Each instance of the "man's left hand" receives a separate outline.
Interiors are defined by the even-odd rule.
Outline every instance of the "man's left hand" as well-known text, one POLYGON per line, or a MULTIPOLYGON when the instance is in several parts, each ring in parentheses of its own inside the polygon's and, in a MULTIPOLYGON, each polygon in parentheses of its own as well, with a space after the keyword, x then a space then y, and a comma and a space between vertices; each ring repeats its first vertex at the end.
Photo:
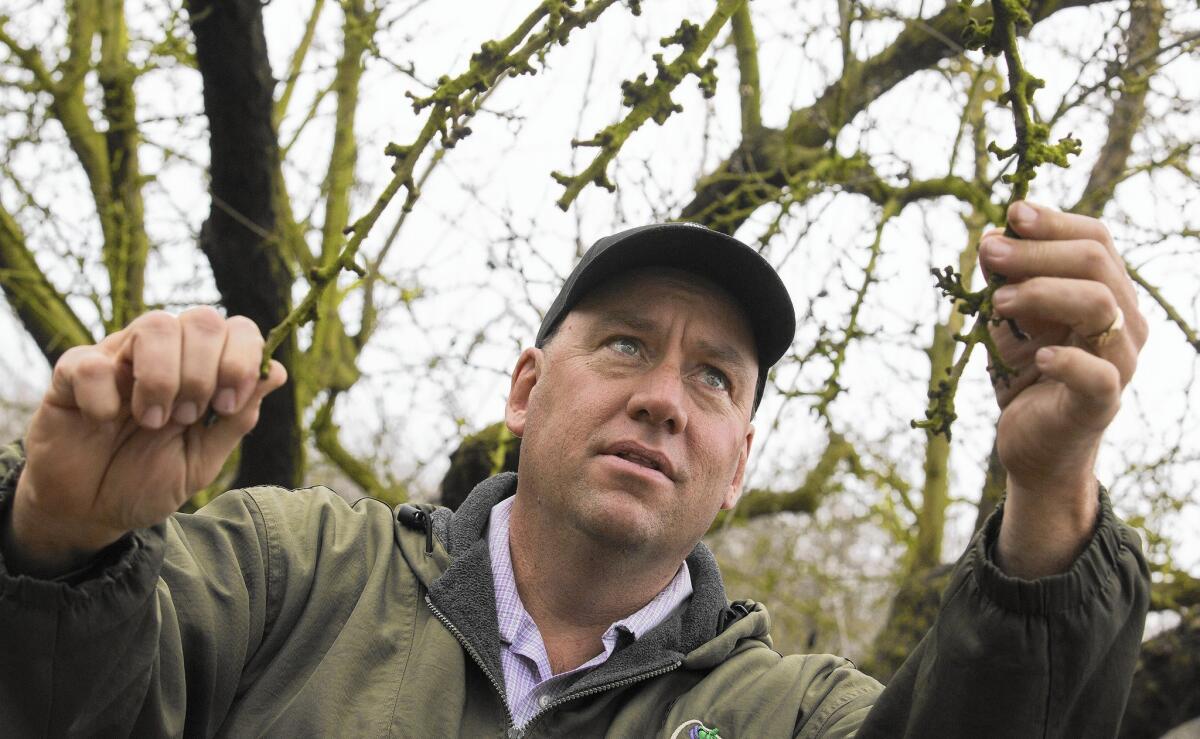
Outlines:
POLYGON ((1007 220, 1020 239, 1005 238, 998 230, 982 238, 979 255, 985 272, 1005 275, 1008 283, 993 294, 996 316, 1014 320, 1029 338, 1020 340, 1005 323, 990 327, 1001 357, 1018 374, 994 388, 1002 411, 997 438, 999 457, 1008 474, 1008 492, 999 540, 998 563, 1010 575, 1033 578, 1065 571, 1090 539, 1095 524, 1098 501, 1094 464, 1103 433, 1119 409, 1121 392, 1131 378, 1149 330, 1138 308, 1134 288, 1106 227, 1096 219, 1057 211, 1027 203, 1012 204, 1007 220))

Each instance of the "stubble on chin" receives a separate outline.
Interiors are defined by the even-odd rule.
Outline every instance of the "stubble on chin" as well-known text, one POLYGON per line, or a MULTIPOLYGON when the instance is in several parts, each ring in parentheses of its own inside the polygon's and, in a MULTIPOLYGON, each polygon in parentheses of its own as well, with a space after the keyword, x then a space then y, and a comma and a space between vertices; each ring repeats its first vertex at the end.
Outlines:
POLYGON ((663 522, 656 519, 653 514, 635 501, 626 498, 629 494, 612 491, 605 492, 578 490, 574 493, 579 496, 565 512, 565 523, 600 549, 607 550, 618 556, 639 558, 656 555, 665 541, 663 522))

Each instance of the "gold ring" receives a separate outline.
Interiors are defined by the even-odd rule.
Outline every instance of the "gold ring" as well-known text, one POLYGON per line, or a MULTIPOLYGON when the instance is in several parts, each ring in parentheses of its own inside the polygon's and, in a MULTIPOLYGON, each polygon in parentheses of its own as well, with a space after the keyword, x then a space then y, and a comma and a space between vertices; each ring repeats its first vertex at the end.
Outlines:
POLYGON ((1099 349, 1103 347, 1124 329, 1124 315, 1122 310, 1118 306, 1116 315, 1106 329, 1084 338, 1094 348, 1099 349))

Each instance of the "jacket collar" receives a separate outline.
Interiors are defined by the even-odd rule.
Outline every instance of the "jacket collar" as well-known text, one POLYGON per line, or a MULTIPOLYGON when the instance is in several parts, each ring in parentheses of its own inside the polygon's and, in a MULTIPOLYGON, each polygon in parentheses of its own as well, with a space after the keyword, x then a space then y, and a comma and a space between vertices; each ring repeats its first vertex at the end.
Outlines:
MULTIPOLYGON (((442 548, 450 561, 442 573, 427 585, 430 602, 461 634, 460 638, 471 646, 482 666, 494 679, 502 680, 501 649, 490 559, 487 546, 486 531, 492 506, 516 492, 517 474, 504 472, 477 485, 456 513, 440 508, 431 515, 436 548, 442 548)), ((686 607, 634 642, 620 646, 604 664, 584 674, 570 689, 572 693, 614 683, 683 662, 688 654, 711 641, 734 620, 755 608, 730 609, 720 573, 711 551, 701 541, 687 558, 694 591, 686 607)))

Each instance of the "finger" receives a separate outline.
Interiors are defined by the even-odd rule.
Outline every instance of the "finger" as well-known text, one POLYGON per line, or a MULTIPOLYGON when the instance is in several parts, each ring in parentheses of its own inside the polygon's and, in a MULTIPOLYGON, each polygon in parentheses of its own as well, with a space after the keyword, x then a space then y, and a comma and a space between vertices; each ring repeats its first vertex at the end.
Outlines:
POLYGON ((180 386, 172 417, 175 422, 185 425, 193 424, 208 406, 216 388, 218 367, 225 342, 226 324, 224 317, 213 308, 206 306, 185 311, 179 318, 182 334, 182 342, 180 374, 180 386))
POLYGON ((1038 276, 1050 276, 1092 280, 1104 283, 1118 296, 1123 308, 1136 301, 1132 286, 1123 266, 1102 243, 1088 239, 1052 241, 1012 239, 999 235, 990 235, 982 241, 980 248, 981 263, 985 264, 989 269, 1015 279, 1038 276))
MULTIPOLYGON (((1096 278, 1101 279, 1112 289, 1126 318, 1127 331, 1139 348, 1144 345, 1149 333, 1149 325, 1138 308, 1135 288, 1128 275, 1125 261, 1116 249, 1110 233, 1102 222, 1094 218, 1063 212, 1025 201, 1014 203, 1009 209, 1009 221, 1021 238, 1015 242, 1018 246, 1014 254, 1022 254, 1020 245, 1061 241, 1081 243, 1094 241, 1107 255, 1107 260, 1092 246, 1084 246, 1082 258, 1095 263, 1096 278)), ((1006 274, 997 263, 989 263, 986 269, 1006 274)), ((988 261, 987 257, 981 253, 981 261, 988 261)), ((992 251, 985 249, 981 246, 981 252, 992 251)))
POLYGON ((54 367, 51 384, 46 396, 46 402, 61 408, 76 409, 88 420, 98 423, 114 420, 121 412, 122 398, 118 381, 118 365, 114 358, 94 346, 82 346, 70 349, 64 353, 54 367))
POLYGON ((1116 261, 1101 243, 1090 240, 1060 241, 1046 241, 1011 239, 1000 236, 990 236, 980 246, 981 264, 1006 276, 1009 283, 1018 283, 1035 276, 1050 276, 1092 280, 1107 286, 1115 296, 1119 307, 1127 318, 1128 331, 1138 347, 1144 344, 1147 332, 1147 325, 1137 308, 1137 298, 1131 281, 1126 274, 1123 262, 1116 261))
POLYGON ((1070 327, 1081 338, 1097 334, 1111 325, 1118 311, 1118 302, 1106 284, 1092 280, 1039 276, 1022 281, 1017 284, 1007 284, 997 289, 993 296, 993 305, 1004 318, 1032 318, 1049 321, 1070 327))
MULTIPOLYGON (((991 283, 992 279, 993 273, 1005 274, 1001 271, 993 269, 988 259, 985 258, 985 245, 993 238, 997 236, 1003 236, 1004 232, 1002 229, 992 228, 984 232, 980 238, 978 246, 979 254, 979 260, 978 261, 985 283, 991 283)), ((1004 275, 1006 279, 1009 277, 1004 275)))
POLYGON ((210 428, 204 431, 205 446, 215 449, 222 450, 222 454, 232 450, 239 442, 243 436, 251 431, 257 423, 263 398, 286 382, 287 374, 283 366, 277 360, 271 360, 269 372, 267 378, 256 381, 241 409, 235 413, 222 417, 210 428))
POLYGON ((1111 251, 1114 257, 1118 258, 1111 235, 1105 225, 1097 219, 1081 215, 1063 212, 1027 201, 1018 201, 1009 206, 1007 213, 1008 224, 1021 238, 1048 241, 1089 239, 1098 242, 1111 251))
MULTIPOLYGON (((1067 326, 1084 342, 1111 327, 1119 311, 1115 296, 1105 284, 1092 280, 1051 277, 1034 277, 1017 284, 1004 285, 993 294, 993 304, 1001 316, 1022 321, 1045 321, 1067 326)), ((1136 366, 1137 347, 1127 331, 1122 330, 1102 347, 1096 348, 1095 353, 1113 362, 1118 368, 1123 382, 1127 382, 1136 366)))
POLYGON ((235 316, 227 319, 225 340, 217 375, 217 387, 212 403, 213 407, 219 414, 227 416, 235 414, 241 410, 256 388, 264 341, 258 327, 249 319, 243 316, 235 316))
POLYGON ((1044 377, 1059 381, 1066 386, 1065 402, 1062 411, 1067 421, 1081 428, 1097 431, 1105 429, 1119 409, 1121 391, 1123 386, 1121 374, 1116 366, 1102 358, 1076 347, 1055 346, 1041 348, 1036 355, 1037 367, 1044 377))
POLYGON ((134 381, 131 402, 132 414, 144 428, 157 429, 165 424, 179 388, 181 345, 181 331, 178 319, 162 311, 154 311, 137 318, 126 330, 129 338, 125 353, 131 362, 134 381))

